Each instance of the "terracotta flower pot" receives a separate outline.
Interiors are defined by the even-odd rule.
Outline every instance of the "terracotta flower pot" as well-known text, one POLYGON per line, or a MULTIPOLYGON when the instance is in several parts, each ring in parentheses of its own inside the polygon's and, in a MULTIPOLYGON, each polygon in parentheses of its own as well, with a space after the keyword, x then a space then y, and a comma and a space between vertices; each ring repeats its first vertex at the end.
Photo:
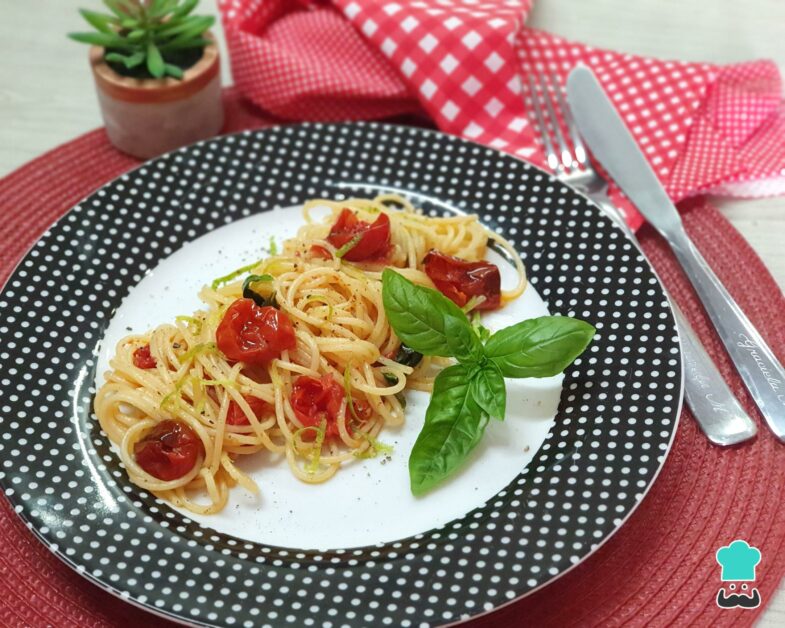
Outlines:
POLYGON ((119 149, 136 157, 148 159, 187 144, 216 135, 223 125, 223 111, 221 95, 219 54, 217 45, 213 43, 205 47, 201 60, 185 71, 183 78, 141 79, 123 76, 115 72, 104 60, 104 48, 94 46, 90 50, 90 59, 103 119, 110 140, 119 149))

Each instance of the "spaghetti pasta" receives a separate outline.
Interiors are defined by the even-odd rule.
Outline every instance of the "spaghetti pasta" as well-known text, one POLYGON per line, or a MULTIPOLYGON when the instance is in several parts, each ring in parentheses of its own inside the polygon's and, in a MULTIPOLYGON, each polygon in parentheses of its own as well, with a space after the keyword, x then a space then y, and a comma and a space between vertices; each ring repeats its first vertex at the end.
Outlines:
MULTIPOLYGON (((227 503, 230 488, 239 485, 252 493, 259 490, 255 482, 235 465, 238 457, 268 450, 285 457, 294 475, 307 483, 325 482, 351 459, 376 455, 383 447, 377 439, 384 426, 400 425, 404 420, 405 401, 401 394, 408 389, 430 391, 435 373, 449 361, 426 356, 415 366, 395 361, 401 344, 386 320, 382 299, 381 271, 390 265, 416 284, 434 287, 421 262, 431 249, 470 261, 484 260, 489 239, 502 247, 518 269, 518 283, 500 294, 502 304, 522 295, 527 283, 521 259, 507 240, 483 227, 476 216, 427 217, 398 195, 382 195, 373 199, 313 200, 303 206, 305 222, 296 236, 284 243, 281 252, 203 288, 199 294, 206 308, 140 335, 127 336, 118 343, 103 384, 95 396, 95 411, 104 433, 116 444, 131 481, 178 506, 202 514, 219 512, 227 503), (263 310, 279 334, 291 328, 291 342, 279 341, 281 348, 271 360, 232 360, 222 342, 232 316, 239 315, 240 305, 257 316, 263 310), (389 231, 383 252, 350 262, 351 250, 369 249, 365 236, 383 215, 389 231), (187 466, 187 471, 175 478, 149 472, 165 464, 187 466), (334 227, 346 218, 356 232, 341 246, 334 227), (330 209, 324 220, 313 216, 316 207, 330 209), (177 434, 166 432, 167 421, 179 423, 177 434), (150 442, 150 433, 158 425, 159 442, 150 442)), ((481 301, 473 299, 467 309, 481 301)))

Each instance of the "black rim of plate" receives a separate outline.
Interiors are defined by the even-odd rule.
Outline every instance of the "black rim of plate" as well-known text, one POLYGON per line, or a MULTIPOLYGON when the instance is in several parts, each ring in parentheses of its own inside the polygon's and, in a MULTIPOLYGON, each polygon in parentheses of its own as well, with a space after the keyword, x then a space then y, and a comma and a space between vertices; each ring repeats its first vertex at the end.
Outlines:
POLYGON ((216 138, 170 153, 116 179, 81 202, 43 235, 11 275, 0 298, 4 319, 0 323, 0 483, 18 513, 45 544, 74 569, 107 590, 165 616, 185 622, 222 625, 380 625, 443 624, 490 611, 545 584, 574 566, 606 540, 640 502, 665 460, 679 417, 682 377, 677 332, 667 299, 652 269, 628 239, 584 197, 533 166, 501 152, 429 130, 372 123, 292 125, 216 138), (259 545, 202 527, 130 484, 92 416, 96 354, 108 322, 131 286, 181 245, 233 220, 313 198, 375 193, 382 189, 402 191, 433 214, 450 207, 476 214, 512 241, 523 256, 531 281, 552 312, 581 317, 599 328, 591 348, 566 373, 555 426, 527 468, 489 502, 446 525, 400 541, 363 548, 323 552, 259 545))

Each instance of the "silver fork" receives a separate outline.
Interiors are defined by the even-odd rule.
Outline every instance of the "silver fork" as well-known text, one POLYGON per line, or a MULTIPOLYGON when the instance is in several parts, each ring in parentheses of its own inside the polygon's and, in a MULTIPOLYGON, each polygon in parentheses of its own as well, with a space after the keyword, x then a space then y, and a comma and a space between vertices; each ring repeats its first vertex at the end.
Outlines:
MULTIPOLYGON (((575 125, 558 80, 554 75, 539 74, 536 78, 529 75, 529 95, 534 115, 533 121, 540 134, 549 167, 559 179, 586 195, 621 229, 645 257, 635 236, 618 208, 611 202, 607 193, 609 183, 597 173, 590 160, 588 153, 575 125), (559 112, 569 135, 569 143, 562 129, 557 112, 559 112)), ((748 440, 756 434, 756 426, 730 390, 675 301, 669 296, 679 330, 685 369, 685 397, 693 415, 710 441, 721 446, 733 445, 748 440)))

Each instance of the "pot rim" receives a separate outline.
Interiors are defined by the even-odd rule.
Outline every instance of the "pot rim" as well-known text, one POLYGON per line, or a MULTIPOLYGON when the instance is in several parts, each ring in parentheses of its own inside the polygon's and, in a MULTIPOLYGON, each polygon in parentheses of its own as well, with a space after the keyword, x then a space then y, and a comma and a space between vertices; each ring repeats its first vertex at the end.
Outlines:
POLYGON ((202 57, 192 66, 185 71, 182 80, 171 77, 159 78, 138 78, 123 76, 114 71, 104 59, 105 48, 97 46, 90 46, 89 59, 97 87, 111 97, 120 100, 141 103, 150 103, 169 102, 183 99, 201 90, 219 73, 220 67, 218 46, 212 33, 208 32, 204 34, 212 42, 204 47, 202 57))

